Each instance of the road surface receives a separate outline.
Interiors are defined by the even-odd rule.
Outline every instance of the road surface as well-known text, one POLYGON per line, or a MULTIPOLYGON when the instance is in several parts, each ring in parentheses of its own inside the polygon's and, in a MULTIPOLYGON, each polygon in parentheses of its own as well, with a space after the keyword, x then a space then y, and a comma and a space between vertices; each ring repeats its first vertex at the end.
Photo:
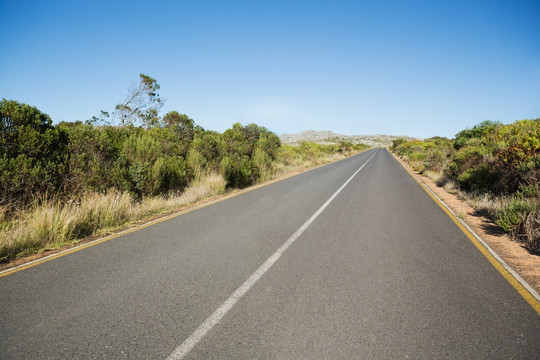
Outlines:
POLYGON ((291 359, 534 359, 540 355, 540 317, 488 261, 455 224, 386 150, 373 149, 358 155, 281 181, 142 229, 114 239, 0 278, 0 359, 291 359))

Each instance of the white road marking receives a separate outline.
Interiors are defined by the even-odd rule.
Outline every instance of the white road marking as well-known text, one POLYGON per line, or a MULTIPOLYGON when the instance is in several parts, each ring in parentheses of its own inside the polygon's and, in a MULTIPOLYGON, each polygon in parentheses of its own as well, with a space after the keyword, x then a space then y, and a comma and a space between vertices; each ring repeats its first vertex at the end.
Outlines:
POLYGON ((207 334, 234 306, 246 293, 274 264, 282 255, 295 241, 314 221, 346 186, 364 167, 375 155, 379 151, 377 150, 335 193, 334 193, 334 194, 282 245, 237 289, 178 347, 167 357, 167 360, 179 360, 184 358, 207 334))

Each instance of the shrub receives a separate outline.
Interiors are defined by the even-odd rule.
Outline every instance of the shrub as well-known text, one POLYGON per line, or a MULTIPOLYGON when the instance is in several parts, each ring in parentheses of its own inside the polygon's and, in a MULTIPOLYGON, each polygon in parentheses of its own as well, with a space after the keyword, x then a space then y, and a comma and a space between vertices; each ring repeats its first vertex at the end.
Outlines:
POLYGON ((207 164, 207 160, 203 157, 201 153, 194 148, 191 148, 188 153, 187 160, 186 158, 188 166, 192 169, 195 179, 199 179, 202 175, 203 174, 207 164))
POLYGON ((254 152, 252 158, 252 163, 255 168, 258 175, 260 181, 265 181, 270 179, 270 174, 273 162, 271 156, 260 147, 257 147, 254 152))
POLYGON ((459 185, 462 190, 476 192, 485 193, 490 191, 497 179, 491 168, 487 164, 483 164, 475 168, 470 168, 461 173, 457 178, 459 185))
POLYGON ((528 214, 538 209, 538 203, 529 200, 518 196, 513 196, 508 203, 496 212, 496 221, 499 226, 506 231, 511 232, 517 229, 521 223, 523 223, 528 214))
POLYGON ((230 156, 225 156, 222 160, 222 173, 223 173, 228 185, 237 188, 243 188, 251 185, 255 182, 257 175, 249 157, 245 155, 242 156, 238 155, 232 155, 230 156))
POLYGON ((151 188, 152 186, 151 195, 161 195, 173 191, 179 192, 183 190, 187 183, 188 175, 184 161, 178 157, 162 156, 157 159, 154 164, 151 171, 151 188))
POLYGON ((196 151, 203 158, 192 158, 191 161, 188 153, 188 163, 191 165, 197 166, 202 163, 204 163, 207 171, 212 171, 217 172, 220 168, 222 153, 222 135, 214 131, 204 131, 196 134, 191 146, 190 151, 196 151))
POLYGON ((452 189, 457 181, 460 190, 468 192, 471 196, 510 198, 505 204, 496 210, 490 212, 499 226, 510 233, 513 238, 524 242, 531 251, 539 253, 540 216, 538 210, 540 202, 539 188, 540 180, 540 119, 534 120, 523 120, 507 125, 496 122, 486 121, 458 133, 453 141, 442 138, 433 138, 422 141, 414 141, 406 142, 396 139, 391 150, 408 161, 413 168, 420 171, 442 171, 444 175, 442 184, 452 189))
POLYGON ((223 157, 221 163, 221 168, 225 178, 230 186, 239 187, 243 187, 251 185, 261 179, 261 175, 267 174, 274 160, 277 156, 280 145, 279 137, 263 127, 260 127, 254 124, 250 124, 243 126, 236 122, 232 128, 225 131, 222 137, 222 147, 223 157))
POLYGON ((104 127, 96 127, 90 124, 78 123, 63 123, 59 125, 68 133, 69 139, 68 151, 69 155, 68 171, 63 183, 63 192, 71 197, 79 195, 87 191, 105 192, 112 188, 119 188, 120 181, 117 170, 117 164, 125 140, 134 129, 128 127, 120 128, 110 126, 104 127))
POLYGON ((403 138, 400 138, 392 140, 391 151, 395 152, 398 147, 407 142, 407 140, 403 138))
POLYGON ((424 166, 425 170, 437 172, 441 172, 444 168, 446 161, 447 157, 445 153, 441 150, 437 148, 430 150, 426 152, 424 162, 424 166))
POLYGON ((296 153, 293 149, 295 148, 289 145, 282 145, 278 157, 286 166, 291 165, 293 164, 296 153))
POLYGON ((5 205, 13 206, 26 204, 37 194, 45 194, 54 195, 60 190, 66 170, 68 157, 67 150, 68 138, 67 134, 63 129, 54 127, 49 116, 36 108, 16 101, 3 99, 0 104, 0 206, 5 205))
POLYGON ((454 147, 458 150, 464 146, 468 143, 470 139, 481 139, 494 132, 498 127, 502 125, 500 122, 495 122, 487 120, 475 126, 471 129, 466 129, 456 134, 454 142, 454 147))
POLYGON ((501 181, 499 185, 500 191, 508 193, 513 193, 523 184, 532 184, 540 182, 540 119, 535 120, 523 120, 507 126, 500 127, 498 132, 494 136, 495 140, 499 146, 495 159, 495 165, 501 176, 501 181))
POLYGON ((409 154, 408 157, 411 161, 421 161, 425 160, 426 156, 426 154, 420 150, 421 151, 415 151, 409 154))

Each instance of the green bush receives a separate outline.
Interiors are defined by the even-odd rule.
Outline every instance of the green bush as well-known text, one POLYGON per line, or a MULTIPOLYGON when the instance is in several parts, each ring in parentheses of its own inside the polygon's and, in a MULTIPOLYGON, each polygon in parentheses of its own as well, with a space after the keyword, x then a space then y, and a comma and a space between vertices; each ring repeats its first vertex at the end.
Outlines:
POLYGON ((426 152, 424 162, 424 166, 425 170, 437 172, 441 172, 444 168, 447 156, 441 149, 435 148, 430 150, 426 152))
POLYGON ((481 139, 486 138, 490 134, 497 130, 496 129, 502 125, 502 124, 498 122, 493 122, 488 120, 474 126, 472 129, 466 129, 456 134, 454 142, 454 147, 458 150, 464 146, 468 143, 470 139, 481 139))
POLYGON ((68 151, 69 157, 69 168, 64 179, 63 191, 74 197, 89 190, 103 193, 112 188, 119 188, 118 161, 125 141, 135 129, 128 127, 122 128, 110 126, 102 127, 96 127, 90 124, 78 123, 63 123, 59 125, 68 133, 69 139, 68 151))
POLYGON ((519 186, 517 194, 521 197, 524 198, 529 198, 533 199, 538 198, 540 197, 540 194, 539 183, 536 183, 532 184, 522 184, 519 186))
POLYGON ((285 165, 289 165, 293 164, 295 157, 297 154, 295 150, 295 147, 288 145, 282 145, 278 156, 285 165))
POLYGON ((527 215, 532 212, 538 210, 538 203, 525 198, 518 196, 514 196, 510 201, 510 202, 501 209, 496 212, 496 223, 503 229, 508 232, 510 232, 514 230, 525 220, 527 215))
POLYGON ((390 146, 391 151, 395 152, 399 146, 400 146, 407 142, 407 140, 403 138, 399 138, 392 141, 392 143, 391 148, 390 146))
POLYGON ((258 174, 259 179, 263 181, 268 180, 271 169, 273 162, 273 160, 270 155, 266 152, 261 147, 257 147, 254 152, 252 158, 252 166, 256 169, 256 173, 258 174))
POLYGON ((51 118, 34 107, 5 99, 0 104, 0 206, 27 206, 37 199, 45 200, 49 197, 63 201, 77 200, 89 192, 107 193, 111 190, 130 193, 133 199, 139 200, 146 196, 164 195, 182 190, 194 177, 220 171, 231 187, 244 187, 271 177, 275 169, 276 159, 282 159, 291 163, 299 159, 306 159, 315 163, 328 154, 365 149, 366 145, 343 142, 338 145, 324 145, 305 143, 298 147, 282 147, 278 136, 265 128, 253 124, 243 125, 236 123, 222 134, 214 131, 206 131, 186 115, 173 111, 165 115, 162 120, 146 124, 146 128, 131 125, 119 126, 96 126, 94 121, 68 123, 63 122, 53 127, 51 118))
POLYGON ((236 122, 232 128, 225 131, 222 137, 221 147, 223 156, 221 163, 221 168, 225 178, 230 186, 239 187, 243 187, 251 185, 260 180, 260 176, 271 167, 272 163, 277 156, 280 145, 279 137, 263 127, 260 127, 254 124, 250 124, 243 126, 236 122))
POLYGON ((36 108, 16 101, 3 99, 0 104, 0 206, 6 206, 21 205, 27 203, 38 194, 51 196, 57 194, 61 189, 63 178, 66 172, 69 156, 67 152, 68 138, 67 134, 63 129, 54 127, 49 116, 43 113, 36 108))
MULTIPOLYGON (((194 160, 193 165, 204 163, 207 171, 219 171, 220 167, 223 150, 222 147, 222 136, 220 133, 213 131, 199 131, 195 136, 191 146, 190 151, 194 151, 202 157, 196 159, 189 160, 190 166, 194 160)), ((189 153, 187 158, 189 159, 189 153)))
POLYGON ((461 173, 457 178, 459 186, 462 190, 475 192, 482 193, 488 193, 492 190, 497 178, 488 164, 483 164, 475 168, 470 168, 461 173))
POLYGON ((420 151, 416 151, 409 154, 408 157, 411 161, 424 161, 426 158, 426 153, 420 151))
POLYGON ((176 157, 164 156, 158 158, 153 165, 151 172, 151 177, 152 195, 161 195, 173 191, 181 191, 187 185, 188 175, 184 161, 180 158, 176 157))
POLYGON ((223 173, 228 185, 237 188, 243 188, 254 184, 257 177, 257 174, 249 157, 245 155, 232 155, 223 157, 221 165, 223 173))
POLYGON ((502 180, 499 186, 502 192, 509 193, 513 193, 523 184, 534 184, 540 182, 540 119, 534 120, 526 120, 518 121, 513 124, 500 127, 493 137, 498 146, 495 158, 495 164, 502 180))

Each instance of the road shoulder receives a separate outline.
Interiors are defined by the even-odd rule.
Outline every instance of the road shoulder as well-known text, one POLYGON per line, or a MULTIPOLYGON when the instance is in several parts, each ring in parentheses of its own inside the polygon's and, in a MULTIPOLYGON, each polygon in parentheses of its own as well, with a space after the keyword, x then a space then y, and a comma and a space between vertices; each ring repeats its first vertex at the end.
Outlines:
POLYGON ((473 208, 453 194, 449 193, 429 178, 420 174, 412 169, 409 165, 394 154, 390 152, 395 159, 404 167, 414 174, 456 214, 490 247, 517 273, 536 291, 540 293, 540 256, 533 255, 520 244, 514 241, 491 220, 477 213, 473 208))

